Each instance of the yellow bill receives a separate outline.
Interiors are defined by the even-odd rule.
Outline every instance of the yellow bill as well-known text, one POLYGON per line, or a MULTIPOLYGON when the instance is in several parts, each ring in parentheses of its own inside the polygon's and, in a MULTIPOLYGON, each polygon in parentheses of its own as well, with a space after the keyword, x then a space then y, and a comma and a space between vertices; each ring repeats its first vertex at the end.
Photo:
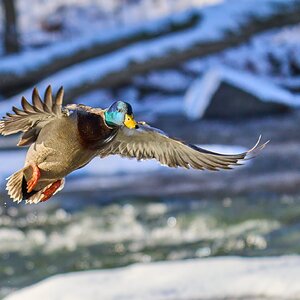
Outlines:
POLYGON ((130 115, 126 114, 125 117, 124 125, 128 128, 130 129, 134 129, 137 125, 137 123, 134 119, 133 115, 130 115))

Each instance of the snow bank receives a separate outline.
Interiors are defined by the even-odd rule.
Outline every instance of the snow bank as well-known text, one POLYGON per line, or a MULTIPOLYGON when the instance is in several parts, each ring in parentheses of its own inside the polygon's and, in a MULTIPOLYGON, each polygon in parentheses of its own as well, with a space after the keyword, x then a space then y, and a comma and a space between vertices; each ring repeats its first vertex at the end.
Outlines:
MULTIPOLYGON (((186 93, 185 98, 185 111, 187 116, 191 119, 197 119, 203 116, 217 90, 222 82, 225 82, 242 90, 248 93, 256 96, 256 98, 264 102, 285 104, 290 107, 299 108, 300 106, 300 97, 294 95, 290 92, 282 88, 268 80, 254 74, 240 70, 236 71, 230 68, 224 66, 220 66, 209 69, 201 78, 194 81, 186 93)), ((241 101, 245 101, 242 98, 241 101)))
POLYGON ((33 286, 14 293, 5 300, 33 300, 38 299, 51 300, 68 299, 77 300, 87 299, 91 300, 96 299, 127 299, 134 300, 149 299, 153 300, 182 299, 202 299, 263 298, 294 299, 299 298, 300 290, 300 256, 285 256, 281 257, 255 258, 223 257, 180 261, 172 262, 142 263, 119 269, 83 272, 60 275, 47 279, 33 286))

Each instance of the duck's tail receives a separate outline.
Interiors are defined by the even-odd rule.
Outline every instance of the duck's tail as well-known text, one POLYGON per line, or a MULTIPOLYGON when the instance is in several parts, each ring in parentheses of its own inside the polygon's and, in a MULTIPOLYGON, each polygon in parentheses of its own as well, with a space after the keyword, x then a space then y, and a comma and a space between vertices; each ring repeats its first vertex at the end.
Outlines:
POLYGON ((23 183, 25 180, 24 176, 24 172, 26 169, 26 167, 16 172, 6 179, 8 180, 8 181, 6 185, 6 190, 8 191, 8 195, 12 198, 14 202, 18 202, 19 203, 23 200, 24 196, 24 183, 23 183))
POLYGON ((25 190, 25 194, 24 193, 22 194, 26 196, 23 198, 26 199, 26 204, 37 204, 37 203, 46 201, 49 199, 64 188, 65 180, 64 178, 50 183, 49 184, 40 190, 38 191, 32 191, 31 193, 27 193, 26 185, 26 181, 24 186, 25 190))
POLYGON ((25 177, 25 173, 30 166, 27 166, 11 175, 11 176, 7 178, 8 181, 6 185, 6 189, 10 198, 12 198, 14 202, 20 203, 22 200, 26 200, 26 204, 36 204, 43 201, 44 193, 48 193, 50 197, 54 195, 58 192, 64 188, 65 179, 60 180, 59 185, 58 184, 54 190, 53 187, 53 182, 51 182, 43 188, 38 191, 34 190, 30 192, 27 191, 27 183, 25 177))

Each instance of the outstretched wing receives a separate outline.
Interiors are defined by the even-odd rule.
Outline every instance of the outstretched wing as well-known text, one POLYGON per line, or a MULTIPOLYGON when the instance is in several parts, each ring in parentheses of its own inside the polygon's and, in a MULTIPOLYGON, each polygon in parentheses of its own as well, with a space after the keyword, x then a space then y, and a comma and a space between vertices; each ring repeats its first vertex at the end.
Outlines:
POLYGON ((247 159, 253 156, 268 143, 260 144, 260 138, 254 147, 248 151, 239 154, 229 155, 212 152, 198 147, 194 145, 190 145, 178 140, 169 137, 163 132, 158 129, 145 125, 140 125, 138 129, 129 129, 125 127, 121 128, 116 136, 105 148, 100 150, 99 155, 103 157, 113 154, 117 154, 124 157, 135 158, 139 160, 146 159, 155 159, 163 165, 171 167, 182 167, 187 168, 215 170, 224 169, 231 169, 231 166, 235 165, 239 165, 242 160, 247 159))
POLYGON ((42 127, 53 119, 61 117, 64 114, 62 110, 63 94, 64 92, 62 86, 59 90, 54 100, 52 97, 52 93, 51 86, 48 86, 45 92, 44 101, 42 101, 36 88, 33 90, 32 99, 32 104, 30 104, 23 96, 21 102, 23 110, 15 107, 12 108, 14 114, 8 113, 0 122, 0 134, 4 135, 8 135, 13 134, 19 132, 24 132, 17 146, 24 146, 33 143, 36 139, 42 127))

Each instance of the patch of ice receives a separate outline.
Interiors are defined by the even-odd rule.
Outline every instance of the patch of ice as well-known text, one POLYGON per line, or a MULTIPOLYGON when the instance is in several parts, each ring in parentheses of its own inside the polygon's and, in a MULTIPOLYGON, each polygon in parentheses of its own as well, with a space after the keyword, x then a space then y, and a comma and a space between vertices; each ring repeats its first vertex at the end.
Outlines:
POLYGON ((80 300, 85 299, 129 299, 133 300, 138 299, 164 300, 171 299, 205 299, 260 298, 297 299, 300 293, 300 287, 299 283, 300 277, 300 256, 283 256, 281 257, 255 258, 225 257, 188 260, 173 262, 141 263, 120 269, 97 271, 90 271, 60 275, 45 280, 35 285, 14 293, 5 300, 24 300, 43 299, 47 300, 62 299, 80 300))

